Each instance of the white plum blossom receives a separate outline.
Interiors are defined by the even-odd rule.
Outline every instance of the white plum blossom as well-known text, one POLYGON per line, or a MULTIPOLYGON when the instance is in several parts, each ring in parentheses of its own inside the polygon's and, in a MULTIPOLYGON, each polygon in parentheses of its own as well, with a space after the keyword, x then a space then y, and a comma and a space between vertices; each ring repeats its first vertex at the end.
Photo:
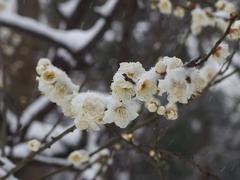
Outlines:
POLYGON ((171 57, 165 56, 164 58, 163 56, 163 61, 167 67, 166 70, 167 73, 176 68, 179 68, 183 66, 183 64, 182 60, 174 56, 175 57, 171 57))
MULTIPOLYGON (((142 67, 141 62, 121 63, 119 69, 113 77, 113 81, 111 84, 111 95, 94 92, 78 92, 79 87, 72 82, 65 72, 56 67, 47 59, 40 60, 36 69, 39 76, 37 78, 39 84, 38 89, 53 102, 62 107, 64 114, 74 119, 74 123, 77 128, 81 130, 100 130, 100 126, 107 123, 115 123, 118 127, 123 128, 127 127, 129 123, 137 118, 140 107, 140 101, 143 101, 149 112, 153 112, 164 116, 168 119, 173 120, 177 119, 178 113, 176 103, 186 104, 193 97, 200 94, 217 73, 220 65, 224 62, 229 55, 229 48, 227 44, 221 43, 213 52, 208 60, 201 69, 185 67, 181 59, 174 57, 165 56, 160 58, 154 67, 147 71, 142 67), (168 103, 166 106, 161 104, 158 96, 162 96, 166 92, 168 103)), ((79 164, 80 155, 79 152, 75 152, 69 157, 72 163, 79 164)), ((34 140, 28 144, 29 148, 36 152, 39 149, 41 144, 34 140)))
POLYGON ((124 103, 116 100, 112 99, 109 103, 105 112, 105 115, 103 121, 107 123, 114 123, 121 128, 125 128, 129 123, 138 117, 139 104, 134 100, 127 102, 124 103))
POLYGON ((192 89, 189 84, 188 79, 189 78, 187 73, 186 69, 182 68, 176 68, 169 72, 163 80, 159 80, 158 86, 160 94, 161 95, 165 92, 167 92, 168 96, 168 101, 172 103, 180 102, 181 103, 186 104, 190 98, 193 92, 192 89))
POLYGON ((122 74, 126 74, 128 78, 129 78, 135 81, 140 75, 141 77, 141 74, 145 72, 145 69, 143 68, 141 63, 139 62, 122 62, 124 63, 120 63, 120 66, 117 72, 118 73, 122 74))
POLYGON ((114 76, 113 81, 111 85, 112 95, 116 98, 123 101, 128 101, 132 99, 135 96, 134 83, 130 81, 126 80, 126 76, 125 78, 124 75, 120 73, 116 73, 114 76))
POLYGON ((36 69, 36 72, 40 75, 46 70, 48 66, 52 65, 51 61, 49 59, 45 58, 41 58, 38 62, 36 69))
POLYGON ((152 103, 148 103, 147 106, 147 110, 148 108, 149 112, 156 112, 158 108, 156 104, 152 103))
POLYGON ((74 166, 78 166, 82 164, 83 163, 88 162, 90 158, 88 151, 84 150, 78 150, 71 152, 68 157, 69 164, 70 163, 74 165, 74 166))
POLYGON ((28 140, 27 145, 28 149, 35 152, 39 150, 41 146, 41 142, 36 139, 33 139, 29 141, 28 140))
POLYGON ((99 125, 104 123, 103 121, 104 113, 106 106, 108 97, 102 94, 101 94, 94 92, 87 92, 85 93, 80 93, 73 98, 71 102, 71 107, 72 113, 75 119, 74 122, 77 128, 81 129, 82 130, 88 129, 95 130, 99 130, 99 125))
POLYGON ((220 65, 224 63, 229 55, 230 55, 229 48, 228 44, 224 43, 221 43, 214 51, 210 57, 211 60, 215 61, 220 64, 220 65))
POLYGON ((222 11, 230 14, 232 13, 236 13, 237 11, 234 4, 225 0, 219 0, 215 3, 215 7, 216 7, 218 11, 222 11))
POLYGON ((160 115, 164 115, 166 111, 166 110, 165 106, 159 106, 157 110, 157 114, 160 115))
POLYGON ((157 80, 159 77, 160 76, 156 73, 154 68, 151 69, 143 74, 142 75, 137 83, 136 88, 136 96, 139 100, 147 102, 150 101, 157 92, 157 80))
POLYGON ((183 18, 185 16, 185 12, 184 8, 180 7, 182 6, 178 6, 174 9, 173 13, 176 17, 183 18))
POLYGON ((161 56, 158 60, 158 61, 155 66, 155 71, 161 75, 165 75, 167 67, 167 64, 164 62, 162 57, 161 56))
POLYGON ((171 57, 165 56, 164 57, 160 57, 158 60, 158 61, 155 66, 155 71, 161 75, 163 75, 164 77, 165 74, 173 69, 178 68, 183 66, 183 64, 182 60, 174 56, 175 57, 171 57))
POLYGON ((229 39, 233 40, 237 40, 240 39, 240 20, 236 20, 238 21, 235 21, 231 27, 229 35, 228 34, 229 39))
POLYGON ((72 99, 78 91, 79 90, 79 86, 75 85, 67 75, 67 74, 58 68, 52 65, 49 60, 45 59, 40 59, 36 69, 39 76, 38 78, 37 76, 38 83, 38 87, 42 94, 43 94, 48 97, 49 97, 50 101, 54 102, 60 106, 62 107, 64 114, 68 116, 72 116, 71 111, 69 107, 72 99))
POLYGON ((166 14, 171 14, 172 10, 172 4, 170 0, 160 0, 158 6, 161 13, 166 14))
POLYGON ((158 108, 159 105, 160 107, 160 103, 159 100, 158 100, 155 98, 153 98, 153 99, 145 104, 146 108, 150 111, 148 112, 156 112, 158 108))
POLYGON ((165 109, 165 112, 164 117, 165 115, 166 119, 171 120, 176 120, 178 117, 178 109, 176 105, 177 104, 170 103, 168 104, 167 105, 165 109))

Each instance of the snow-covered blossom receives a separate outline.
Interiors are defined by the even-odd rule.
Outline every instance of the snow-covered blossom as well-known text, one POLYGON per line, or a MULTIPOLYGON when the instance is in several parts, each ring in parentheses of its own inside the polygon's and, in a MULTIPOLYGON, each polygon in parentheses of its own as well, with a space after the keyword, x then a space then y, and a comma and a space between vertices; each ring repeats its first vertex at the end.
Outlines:
POLYGON ((68 107, 70 107, 70 103, 72 99, 78 91, 79 87, 73 83, 72 82, 65 72, 64 72, 58 68, 52 65, 49 60, 45 59, 41 59, 38 64, 36 69, 39 76, 38 78, 37 76, 38 84, 39 82, 38 87, 42 94, 46 95, 53 102, 54 102, 62 107, 63 109, 64 114, 68 116, 72 116, 71 109, 68 107))
POLYGON ((139 100, 147 102, 150 101, 157 92, 157 80, 159 77, 160 76, 156 73, 154 68, 151 69, 143 74, 142 75, 137 83, 136 88, 136 96, 139 100))
POLYGON ((164 116, 165 114, 166 119, 172 120, 176 120, 178 117, 178 110, 176 104, 169 103, 166 107, 166 110, 164 116))
POLYGON ((200 8, 198 8, 194 9, 191 13, 192 17, 191 29, 192 33, 196 35, 200 33, 201 32, 203 27, 210 26, 214 26, 215 23, 213 18, 208 15, 206 11, 200 8))
POLYGON ((111 123, 113 122, 118 126, 121 128, 125 128, 129 123, 138 117, 139 104, 135 101, 133 100, 128 102, 122 103, 124 102, 117 101, 114 99, 112 99, 109 103, 107 107, 107 111, 105 111, 105 115, 103 119, 103 121, 107 123, 111 123))
POLYGON ((28 149, 35 152, 39 150, 41 146, 41 142, 36 139, 34 139, 29 141, 28 140, 27 145, 28 149))
POLYGON ((160 0, 159 4, 158 4, 160 12, 164 14, 170 14, 172 11, 172 4, 170 0, 160 0))
POLYGON ((224 43, 221 43, 214 51, 211 56, 210 55, 211 60, 215 61, 220 64, 223 64, 226 60, 226 58, 230 55, 229 48, 228 44, 224 43))
POLYGON ((122 62, 124 63, 120 63, 120 66, 117 72, 118 73, 122 74, 126 74, 128 78, 129 78, 135 81, 141 74, 145 72, 145 69, 143 68, 141 63, 139 62, 122 62))
POLYGON ((81 164, 85 162, 88 162, 90 158, 88 151, 84 150, 78 150, 71 152, 68 157, 68 161, 75 166, 79 166, 81 164))
POLYGON ((230 38, 228 39, 234 40, 238 40, 240 37, 240 20, 236 20, 238 21, 235 21, 231 27, 228 37, 230 38))
POLYGON ((168 101, 172 103, 179 102, 185 104, 187 103, 192 94, 192 90, 189 85, 189 82, 187 81, 188 75, 187 77, 186 69, 182 68, 178 68, 171 70, 163 80, 159 80, 158 86, 160 94, 161 95, 165 92, 167 92, 168 96, 168 101))
POLYGON ((71 102, 71 108, 73 115, 75 119, 74 122, 77 128, 82 129, 80 130, 90 129, 95 130, 99 130, 98 124, 104 124, 103 119, 104 113, 106 106, 108 97, 102 94, 101 94, 94 92, 88 92, 86 93, 80 93, 74 97, 72 101, 71 102))
POLYGON ((113 81, 111 85, 112 95, 116 98, 123 101, 128 101, 132 99, 135 95, 134 84, 131 80, 126 79, 123 74, 119 73, 116 73, 114 76, 113 81))
POLYGON ((173 13, 176 17, 183 18, 185 16, 185 12, 184 8, 180 7, 182 6, 178 6, 174 9, 173 13))

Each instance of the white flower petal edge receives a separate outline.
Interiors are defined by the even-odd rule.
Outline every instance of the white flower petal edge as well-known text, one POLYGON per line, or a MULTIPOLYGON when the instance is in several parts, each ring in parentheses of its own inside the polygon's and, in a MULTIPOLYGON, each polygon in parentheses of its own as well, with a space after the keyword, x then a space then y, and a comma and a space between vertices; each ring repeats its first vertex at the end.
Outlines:
POLYGON ((107 107, 107 111, 105 113, 105 117, 104 115, 103 121, 107 123, 111 123, 113 122, 118 126, 121 128, 125 128, 130 122, 137 118, 139 114, 136 112, 138 111, 140 106, 135 100, 128 102, 122 103, 124 102, 117 101, 113 99, 108 105, 107 107))

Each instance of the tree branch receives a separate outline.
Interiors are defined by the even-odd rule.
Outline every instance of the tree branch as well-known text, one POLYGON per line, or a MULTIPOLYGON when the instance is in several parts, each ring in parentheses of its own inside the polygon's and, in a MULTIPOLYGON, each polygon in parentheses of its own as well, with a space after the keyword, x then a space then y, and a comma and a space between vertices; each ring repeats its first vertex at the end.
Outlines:
POLYGON ((0 178, 0 180, 3 180, 19 171, 20 170, 30 162, 36 155, 41 153, 42 152, 46 149, 50 148, 54 143, 61 139, 66 135, 72 132, 76 129, 75 125, 72 125, 72 126, 68 128, 60 134, 58 136, 54 137, 52 137, 52 140, 42 146, 38 151, 34 152, 32 152, 24 159, 14 168, 10 170, 7 174, 0 178))
POLYGON ((233 16, 230 20, 229 24, 226 30, 222 36, 220 38, 215 44, 211 50, 209 51, 207 55, 200 59, 197 59, 189 62, 185 64, 185 67, 189 67, 187 68, 199 66, 204 64, 214 52, 216 49, 223 41, 229 33, 232 25, 237 19, 238 17, 238 15, 235 16, 233 16))

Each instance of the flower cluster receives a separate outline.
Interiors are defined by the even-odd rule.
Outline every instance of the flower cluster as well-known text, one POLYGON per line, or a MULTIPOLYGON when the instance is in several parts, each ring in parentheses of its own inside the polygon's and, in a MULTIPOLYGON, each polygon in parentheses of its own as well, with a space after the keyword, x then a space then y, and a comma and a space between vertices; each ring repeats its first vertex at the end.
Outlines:
POLYGON ((68 116, 72 117, 72 114, 71 109, 69 105, 77 93, 80 87, 76 85, 72 83, 72 82, 69 78, 66 73, 52 65, 49 59, 40 59, 37 66, 36 70, 39 76, 37 79, 39 83, 39 89, 42 93, 43 94, 49 97, 51 101, 62 107, 64 114, 68 116))
MULTIPOLYGON (((131 69, 128 69, 129 66, 127 63, 125 68, 123 63, 120 69, 119 68, 119 73, 114 76, 115 81, 112 85, 113 90, 113 94, 109 95, 95 92, 91 92, 79 93, 79 86, 75 85, 66 74, 66 73, 61 70, 53 65, 48 59, 40 59, 37 66, 36 70, 39 76, 37 78, 39 84, 38 88, 44 95, 48 96, 50 100, 58 105, 63 108, 63 113, 67 116, 74 118, 74 122, 77 128, 84 130, 86 129, 91 130, 99 130, 99 126, 103 124, 115 122, 114 123, 118 126, 122 128, 126 127, 131 121, 137 118, 140 105, 135 99, 131 99, 134 94, 129 94, 129 88, 132 87, 132 82, 126 81, 124 76, 121 75, 120 71, 125 72, 131 69)), ((144 70, 142 67, 142 72, 135 72, 134 68, 130 66, 134 72, 141 74, 144 70)), ((132 74, 131 78, 137 77, 137 74, 132 74)), ((135 93, 133 88, 133 93, 135 93)), ((135 69, 138 71, 138 68, 135 69)))
POLYGON ((126 62, 120 63, 120 67, 113 77, 111 85, 111 94, 106 94, 94 92, 78 92, 79 87, 72 82, 65 72, 56 67, 47 59, 40 59, 36 68, 38 75, 37 79, 39 83, 39 89, 44 95, 48 96, 51 101, 61 106, 65 115, 74 118, 74 122, 77 128, 84 130, 99 130, 101 125, 108 123, 114 123, 121 128, 125 128, 129 123, 137 118, 140 105, 144 103, 149 112, 155 112, 160 115, 164 116, 168 119, 176 120, 178 116, 177 103, 186 104, 191 98, 200 94, 217 73, 219 68, 230 54, 228 45, 222 42, 213 52, 204 66, 200 69, 194 67, 190 68, 185 66, 180 58, 174 57, 160 57, 155 66, 146 71, 140 62, 126 62), (167 103, 163 103, 164 97, 167 99, 167 103))
MULTIPOLYGON (((218 29, 223 32, 225 32, 228 26, 229 20, 236 15, 238 11, 234 2, 230 2, 226 0, 218 0, 213 6, 209 7, 201 8, 199 4, 195 3, 189 1, 186 5, 181 4, 175 7, 173 7, 173 5, 170 0, 159 0, 157 5, 156 5, 160 12, 167 15, 172 14, 177 17, 182 18, 185 16, 185 11, 190 11, 192 16, 191 23, 191 30, 192 34, 196 35, 200 34, 205 27, 214 27, 218 29)), ((228 37, 229 39, 234 40, 240 39, 240 20, 234 23, 231 28, 228 37)))
MULTIPOLYGON (((228 26, 228 23, 231 18, 237 14, 237 10, 235 5, 231 2, 229 2, 225 0, 219 0, 215 3, 215 7, 213 9, 212 7, 202 8, 198 6, 194 9, 191 12, 192 17, 191 30, 194 35, 198 35, 202 30, 205 27, 215 27, 220 30, 220 31, 225 32, 228 26)), ((240 21, 236 21, 231 28, 229 35, 229 39, 234 40, 239 39, 240 37, 240 21)))

